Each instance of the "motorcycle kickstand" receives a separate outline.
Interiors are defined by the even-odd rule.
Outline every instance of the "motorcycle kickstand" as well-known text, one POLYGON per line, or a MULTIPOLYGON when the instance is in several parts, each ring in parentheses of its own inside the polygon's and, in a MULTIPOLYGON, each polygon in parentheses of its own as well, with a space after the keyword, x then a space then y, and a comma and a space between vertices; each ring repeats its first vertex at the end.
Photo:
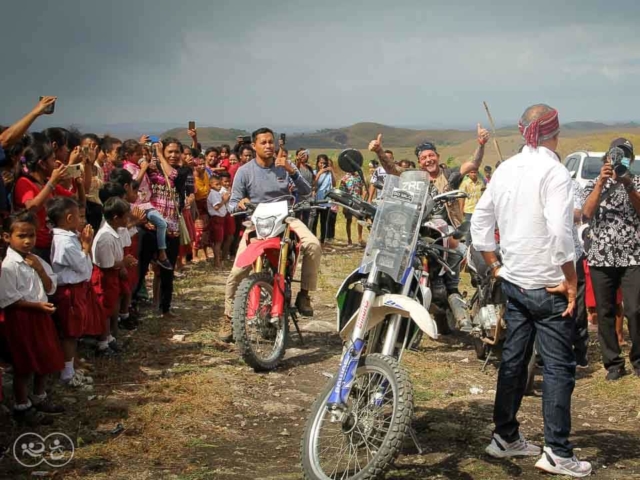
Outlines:
POLYGON ((300 345, 304 345, 304 342, 302 334, 298 324, 298 318, 295 309, 290 309, 289 314, 292 320, 297 333, 299 338, 299 341, 300 345))
POLYGON ((481 371, 484 372, 489 361, 493 352, 493 348, 491 347, 490 347, 486 358, 482 368, 481 371))
POLYGON ((409 434, 412 440, 415 445, 417 450, 420 455, 423 454, 424 451, 420 444, 416 433, 414 429, 410 425, 409 430, 409 434))

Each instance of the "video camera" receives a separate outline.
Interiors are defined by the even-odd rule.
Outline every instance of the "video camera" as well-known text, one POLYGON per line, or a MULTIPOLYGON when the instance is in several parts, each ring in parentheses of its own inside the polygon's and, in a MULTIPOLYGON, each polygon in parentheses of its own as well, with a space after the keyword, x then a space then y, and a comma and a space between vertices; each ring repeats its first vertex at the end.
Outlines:
POLYGON ((631 161, 628 157, 627 159, 625 153, 620 147, 613 147, 608 151, 607 155, 612 165, 613 170, 617 177, 623 177, 629 174, 629 168, 631 161))

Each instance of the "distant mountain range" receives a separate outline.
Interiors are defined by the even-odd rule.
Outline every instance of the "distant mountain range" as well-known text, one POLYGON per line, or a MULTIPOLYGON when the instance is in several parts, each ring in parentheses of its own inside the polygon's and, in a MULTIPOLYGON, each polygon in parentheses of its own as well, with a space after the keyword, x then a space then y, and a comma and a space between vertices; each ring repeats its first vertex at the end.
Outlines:
MULTIPOLYGON (((277 134, 282 132, 287 134, 287 146, 290 151, 302 147, 316 149, 366 148, 369 142, 376 137, 378 133, 382 133, 384 146, 392 148, 405 147, 412 147, 427 140, 431 141, 440 147, 444 147, 460 145, 475 138, 475 130, 449 129, 439 129, 435 128, 425 129, 396 127, 370 122, 363 122, 340 128, 325 128, 317 130, 306 129, 302 127, 277 127, 277 134)), ((100 135, 107 134, 123 139, 130 138, 137 138, 144 134, 176 137, 186 143, 190 141, 185 127, 176 127, 176 123, 158 122, 75 125, 81 132, 94 132, 100 135)), ((594 133, 627 132, 636 134, 640 132, 640 123, 633 122, 613 124, 587 121, 579 121, 562 124, 562 138, 580 137, 594 133)), ((227 143, 233 145, 238 135, 250 135, 251 129, 207 127, 198 127, 199 142, 205 147, 227 143)), ((517 143, 519 134, 515 126, 496 130, 497 137, 506 139, 508 137, 517 143)))
MULTIPOLYGON (((476 132, 472 130, 438 129, 417 129, 401 128, 370 122, 364 122, 341 128, 327 128, 312 132, 288 134, 286 143, 289 150, 294 150, 301 147, 310 148, 342 149, 347 147, 360 148, 366 148, 371 140, 382 132, 384 146, 392 148, 414 146, 428 140, 442 147, 458 145, 475 138, 476 132)), ((612 125, 595 122, 571 122, 562 125, 563 136, 570 136, 583 135, 590 132, 620 131, 635 130, 640 128, 640 124, 634 122, 612 125)), ((228 129, 212 127, 202 127, 197 129, 199 142, 204 146, 219 145, 225 143, 233 145, 239 135, 250 135, 249 131, 237 129, 228 129)), ((175 128, 164 132, 161 136, 170 136, 175 137, 185 142, 190 142, 186 128, 175 128)), ((515 127, 513 128, 501 128, 495 133, 499 137, 508 137, 520 135, 515 127)))

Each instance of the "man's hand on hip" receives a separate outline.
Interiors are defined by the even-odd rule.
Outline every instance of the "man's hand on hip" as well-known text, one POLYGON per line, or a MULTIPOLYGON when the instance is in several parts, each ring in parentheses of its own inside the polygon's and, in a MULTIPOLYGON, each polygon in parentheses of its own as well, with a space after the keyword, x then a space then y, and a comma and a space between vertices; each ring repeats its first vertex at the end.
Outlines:
POLYGON ((559 294, 563 295, 567 298, 568 304, 566 309, 562 315, 564 317, 571 316, 575 308, 576 303, 577 291, 577 279, 574 278, 572 281, 565 280, 559 285, 555 287, 550 287, 546 288, 547 292, 554 294, 559 294))

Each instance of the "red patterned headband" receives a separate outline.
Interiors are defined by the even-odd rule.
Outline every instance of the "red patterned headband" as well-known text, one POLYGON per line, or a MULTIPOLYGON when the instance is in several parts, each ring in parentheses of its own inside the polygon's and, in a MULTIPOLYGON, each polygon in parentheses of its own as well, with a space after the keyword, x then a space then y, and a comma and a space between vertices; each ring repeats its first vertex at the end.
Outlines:
POLYGON ((560 128, 557 110, 553 109, 552 110, 529 124, 525 126, 522 122, 522 119, 519 123, 519 129, 525 140, 526 145, 537 148, 540 140, 546 140, 555 136, 559 132, 560 128))

